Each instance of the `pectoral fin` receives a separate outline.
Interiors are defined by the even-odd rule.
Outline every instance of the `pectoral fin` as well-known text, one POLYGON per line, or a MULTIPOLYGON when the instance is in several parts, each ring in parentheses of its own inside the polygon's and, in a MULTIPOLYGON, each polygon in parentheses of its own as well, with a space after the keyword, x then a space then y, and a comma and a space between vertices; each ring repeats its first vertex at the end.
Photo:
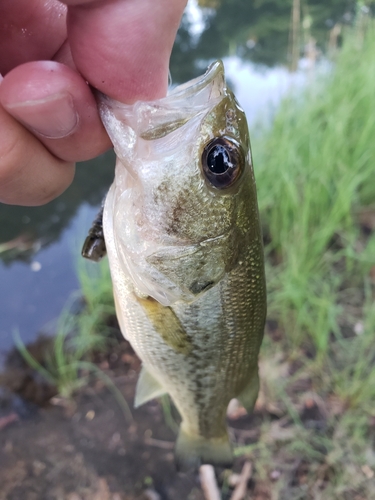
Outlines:
POLYGON ((151 400, 152 399, 157 398, 165 394, 166 390, 162 386, 144 367, 142 367, 137 384, 134 403, 134 407, 136 408, 151 400))
POLYGON ((157 301, 150 297, 146 298, 148 299, 137 298, 138 302, 142 307, 156 332, 161 336, 165 343, 177 352, 186 355, 190 353, 192 349, 192 344, 182 324, 171 307, 165 307, 157 301))
POLYGON ((252 412, 256 402, 258 396, 259 388, 259 384, 258 367, 252 375, 248 383, 244 388, 237 396, 237 398, 248 413, 252 412))

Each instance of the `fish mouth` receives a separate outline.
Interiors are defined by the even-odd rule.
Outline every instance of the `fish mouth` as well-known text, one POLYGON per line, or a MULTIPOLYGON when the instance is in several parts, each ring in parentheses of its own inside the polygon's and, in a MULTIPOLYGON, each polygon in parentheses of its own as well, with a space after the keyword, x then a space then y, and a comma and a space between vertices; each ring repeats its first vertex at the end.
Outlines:
POLYGON ((193 95, 195 96, 213 83, 215 88, 211 89, 212 93, 209 97, 215 97, 215 91, 221 95, 225 86, 225 74, 223 62, 219 59, 211 64, 203 75, 183 84, 177 86, 169 91, 167 97, 159 101, 174 99, 172 98, 185 99, 193 95))
POLYGON ((122 135, 127 134, 129 138, 128 145, 136 142, 138 138, 150 141, 164 137, 185 124, 192 119, 206 113, 211 109, 227 95, 227 88, 225 80, 224 64, 219 60, 210 65, 205 74, 186 83, 177 86, 169 91, 166 97, 152 101, 140 101, 130 105, 118 102, 102 94, 98 94, 99 109, 102 120, 119 156, 121 157, 121 145, 117 136, 120 129, 122 135))

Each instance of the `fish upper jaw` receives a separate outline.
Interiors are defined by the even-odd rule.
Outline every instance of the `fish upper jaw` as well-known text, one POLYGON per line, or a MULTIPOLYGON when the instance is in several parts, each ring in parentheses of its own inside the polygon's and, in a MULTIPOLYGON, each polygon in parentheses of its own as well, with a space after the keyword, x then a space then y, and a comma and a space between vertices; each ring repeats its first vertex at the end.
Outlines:
POLYGON ((101 93, 97 92, 98 107, 102 121, 113 144, 117 156, 126 164, 139 155, 138 141, 152 141, 163 138, 198 116, 204 116, 227 95, 227 90, 224 73, 224 68, 221 61, 217 61, 210 66, 204 75, 171 90, 166 97, 155 101, 139 102, 129 105, 118 102, 101 93))

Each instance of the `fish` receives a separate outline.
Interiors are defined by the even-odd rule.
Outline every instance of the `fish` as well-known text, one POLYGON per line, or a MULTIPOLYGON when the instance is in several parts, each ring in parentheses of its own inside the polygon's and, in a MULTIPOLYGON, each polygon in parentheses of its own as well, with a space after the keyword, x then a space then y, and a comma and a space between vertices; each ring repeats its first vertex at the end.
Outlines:
MULTIPOLYGON (((138 407, 152 399, 168 393, 182 417, 175 448, 176 464, 181 471, 196 468, 205 463, 228 466, 233 462, 233 453, 226 422, 227 407, 231 399, 237 398, 249 413, 253 410, 259 390, 258 356, 263 336, 266 313, 266 290, 262 236, 249 135, 245 114, 226 83, 223 62, 217 61, 210 66, 204 75, 172 89, 166 97, 154 101, 123 104, 101 94, 97 100, 101 118, 114 147, 117 158, 114 181, 105 200, 103 216, 104 242, 109 261, 117 316, 122 333, 143 363, 137 384, 134 405, 138 407)), ((102 235, 99 230, 99 255, 104 255, 102 235)), ((89 243, 93 241, 93 230, 89 236, 89 243)))

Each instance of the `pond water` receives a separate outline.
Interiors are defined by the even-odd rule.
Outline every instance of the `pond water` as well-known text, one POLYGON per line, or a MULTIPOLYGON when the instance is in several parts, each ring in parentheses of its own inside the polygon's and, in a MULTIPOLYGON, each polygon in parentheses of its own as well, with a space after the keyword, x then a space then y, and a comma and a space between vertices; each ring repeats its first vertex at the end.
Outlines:
MULTIPOLYGON (((280 99, 293 85, 300 86, 306 79, 320 54, 326 50, 329 30, 337 24, 351 21, 355 2, 306 1, 296 29, 294 44, 297 48, 299 68, 296 72, 290 73, 287 67, 294 64, 290 25, 292 0, 260 2, 237 0, 202 0, 190 2, 179 31, 171 61, 171 72, 174 85, 203 73, 209 61, 220 58, 224 60, 227 77, 248 117, 251 134, 256 133, 258 120, 269 120, 280 99)), ((32 341, 41 330, 47 333, 53 333, 55 321, 71 293, 79 287, 76 275, 76 267, 81 244, 113 177, 114 154, 110 152, 101 157, 78 165, 76 177, 71 187, 56 200, 43 207, 17 207, 0 205, 0 353, 4 353, 13 346, 13 333, 17 330, 25 343, 32 341)))

